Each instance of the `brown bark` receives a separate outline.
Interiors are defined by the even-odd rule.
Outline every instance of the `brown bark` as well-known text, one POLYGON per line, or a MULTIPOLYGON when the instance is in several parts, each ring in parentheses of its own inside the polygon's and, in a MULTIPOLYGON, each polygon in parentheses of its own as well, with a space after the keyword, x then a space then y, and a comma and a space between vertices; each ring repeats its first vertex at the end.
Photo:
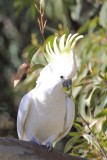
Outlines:
POLYGON ((40 146, 35 143, 35 144, 31 142, 24 141, 12 138, 2 138, 1 136, 0 141, 0 160, 82 160, 84 159, 80 157, 70 156, 69 156, 65 154, 61 153, 58 152, 53 149, 54 150, 48 151, 48 149, 46 147, 40 146))

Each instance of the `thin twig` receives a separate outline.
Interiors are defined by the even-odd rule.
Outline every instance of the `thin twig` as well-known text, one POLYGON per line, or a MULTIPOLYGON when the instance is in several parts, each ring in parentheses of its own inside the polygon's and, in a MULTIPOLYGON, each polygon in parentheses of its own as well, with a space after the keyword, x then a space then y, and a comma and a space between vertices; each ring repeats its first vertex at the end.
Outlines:
POLYGON ((40 11, 36 4, 35 5, 35 6, 39 13, 40 13, 40 11))
POLYGON ((43 40, 44 41, 45 41, 44 34, 45 29, 47 20, 44 20, 44 7, 43 2, 44 4, 43 0, 40 0, 40 9, 38 9, 39 8, 35 5, 39 12, 40 14, 40 16, 37 21, 38 21, 39 27, 43 40))
POLYGON ((81 115, 80 112, 79 114, 82 119, 86 124, 92 134, 96 141, 98 145, 97 146, 100 150, 103 156, 107 159, 107 157, 101 146, 99 141, 96 137, 89 125, 86 121, 81 115))
POLYGON ((47 26, 46 25, 45 30, 47 30, 53 33, 57 32, 58 30, 55 29, 51 27, 47 26))

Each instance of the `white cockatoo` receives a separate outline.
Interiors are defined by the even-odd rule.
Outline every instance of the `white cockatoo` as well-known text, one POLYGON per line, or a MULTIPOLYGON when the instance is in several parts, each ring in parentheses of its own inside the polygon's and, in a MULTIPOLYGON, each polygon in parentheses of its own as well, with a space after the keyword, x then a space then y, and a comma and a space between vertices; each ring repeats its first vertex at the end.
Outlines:
POLYGON ((40 75, 37 81, 37 83, 36 87, 25 95, 24 96, 21 101, 18 112, 17 121, 17 130, 19 139, 24 140, 30 141, 33 140, 40 144, 46 145, 49 148, 51 148, 53 144, 54 144, 63 138, 70 130, 73 124, 74 119, 75 115, 75 107, 72 98, 68 97, 66 93, 64 93, 63 86, 67 88, 70 88, 72 78, 76 75, 77 71, 77 69, 74 52, 73 51, 74 46, 77 41, 78 40, 83 37, 82 35, 74 34, 73 37, 70 33, 67 38, 65 34, 60 38, 55 37, 53 43, 53 44, 52 48, 49 42, 46 46, 46 52, 45 56, 47 60, 49 63, 40 73, 40 75))

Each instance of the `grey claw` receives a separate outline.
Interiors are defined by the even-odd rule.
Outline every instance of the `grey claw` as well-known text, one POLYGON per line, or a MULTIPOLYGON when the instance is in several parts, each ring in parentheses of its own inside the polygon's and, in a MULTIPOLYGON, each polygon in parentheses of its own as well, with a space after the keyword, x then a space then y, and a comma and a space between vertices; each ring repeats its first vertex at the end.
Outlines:
POLYGON ((42 145, 42 142, 37 138, 33 137, 31 140, 31 142, 35 143, 39 145, 42 145))
POLYGON ((48 150, 48 151, 52 150, 53 146, 49 141, 48 143, 47 141, 46 146, 48 150))

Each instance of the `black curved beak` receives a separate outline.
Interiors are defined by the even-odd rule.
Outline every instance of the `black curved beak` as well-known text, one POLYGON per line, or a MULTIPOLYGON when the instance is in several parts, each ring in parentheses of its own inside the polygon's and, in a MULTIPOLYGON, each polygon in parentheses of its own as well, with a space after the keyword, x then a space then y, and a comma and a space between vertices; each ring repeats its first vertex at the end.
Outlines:
POLYGON ((67 79, 62 83, 63 87, 64 87, 68 89, 70 89, 72 84, 72 80, 71 79, 67 79))

